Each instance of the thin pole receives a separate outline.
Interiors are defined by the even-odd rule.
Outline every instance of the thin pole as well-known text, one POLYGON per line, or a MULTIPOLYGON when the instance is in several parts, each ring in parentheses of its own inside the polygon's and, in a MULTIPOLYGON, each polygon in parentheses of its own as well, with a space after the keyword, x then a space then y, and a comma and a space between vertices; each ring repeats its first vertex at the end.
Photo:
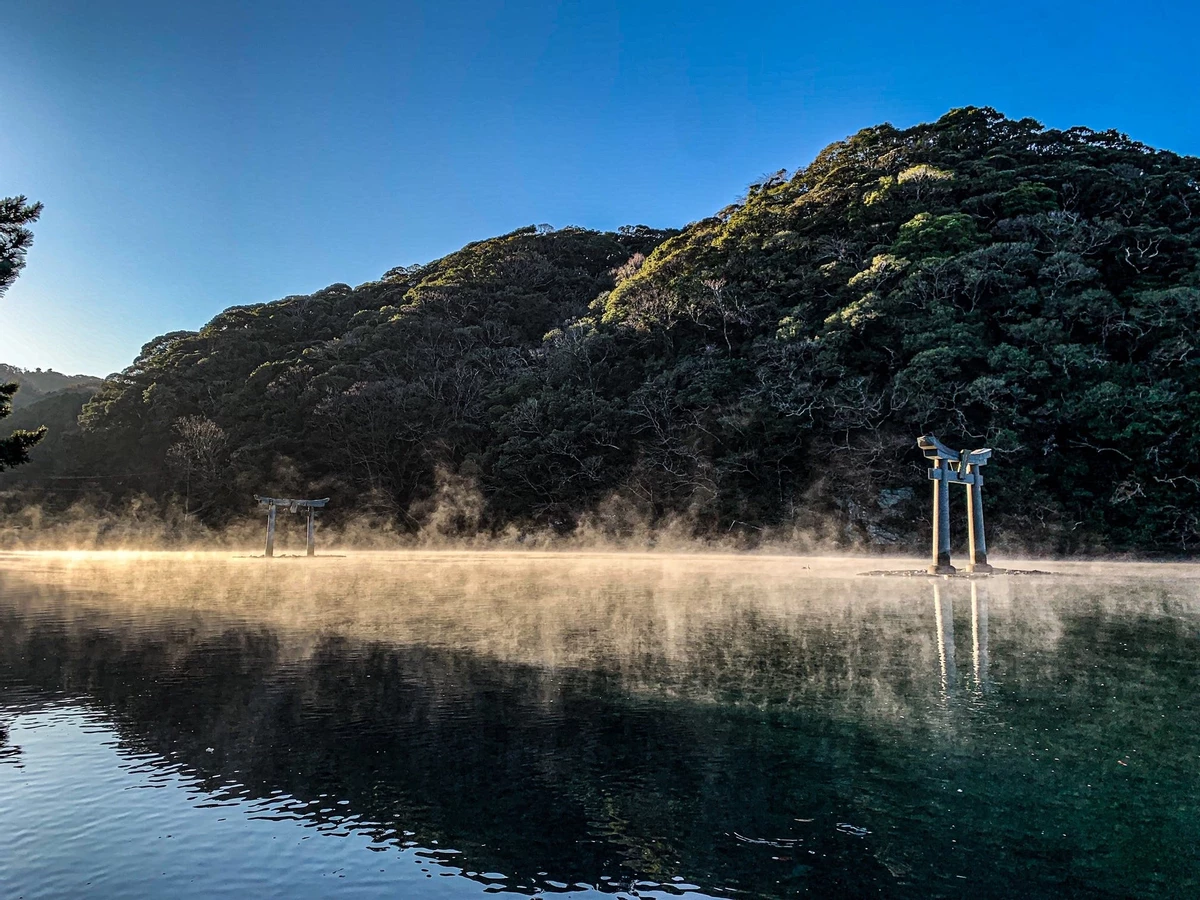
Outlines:
POLYGON ((989 572, 993 570, 988 563, 988 540, 984 534, 983 521, 983 475, 978 466, 973 466, 972 480, 974 484, 967 485, 967 526, 971 534, 971 565, 966 566, 968 572, 989 572))
MULTIPOLYGON (((932 482, 933 499, 932 510, 932 544, 930 572, 936 573, 939 563, 940 535, 940 481, 936 477, 932 482)), ((934 476, 939 475, 942 462, 939 458, 935 463, 932 472, 934 476)))
POLYGON ((273 557, 276 515, 276 505, 272 502, 269 507, 267 526, 267 530, 265 556, 269 558, 273 557))
POLYGON ((928 570, 932 574, 954 574, 957 570, 951 565, 949 518, 949 483, 945 476, 950 473, 946 461, 939 457, 931 473, 934 477, 933 551, 933 561, 928 570))
POLYGON ((991 572, 991 567, 988 563, 988 540, 984 534, 983 521, 983 473, 976 467, 976 481, 973 485, 974 489, 971 493, 971 503, 972 519, 976 528, 976 540, 971 558, 971 572, 991 572))
MULTIPOLYGON (((950 573, 956 571, 951 564, 949 506, 949 481, 943 478, 938 481, 939 489, 939 543, 938 564, 939 568, 950 573)), ((943 475, 948 474, 948 469, 943 465, 943 475)))
POLYGON ((307 535, 307 556, 315 556, 315 512, 314 508, 310 506, 308 510, 307 535))
MULTIPOLYGON (((976 529, 974 496, 976 492, 976 485, 968 481, 965 485, 967 496, 968 544, 969 554, 969 560, 968 571, 974 571, 974 563, 976 559, 976 529)), ((968 477, 974 475, 973 468, 969 463, 966 467, 966 473, 968 477)))

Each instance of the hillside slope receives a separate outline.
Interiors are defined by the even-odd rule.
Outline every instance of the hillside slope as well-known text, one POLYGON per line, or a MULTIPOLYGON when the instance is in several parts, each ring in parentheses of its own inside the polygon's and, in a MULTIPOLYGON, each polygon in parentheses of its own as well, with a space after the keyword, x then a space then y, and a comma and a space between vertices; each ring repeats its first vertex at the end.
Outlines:
POLYGON ((133 365, 108 381, 80 418, 93 449, 76 463, 90 472, 116 468, 131 473, 123 488, 161 495, 184 489, 201 496, 201 511, 215 521, 243 512, 251 493, 332 495, 338 508, 380 511, 412 525, 415 506, 433 501, 439 473, 475 472, 490 443, 497 407, 511 381, 541 364, 544 335, 584 313, 589 302, 613 283, 611 272, 636 253, 650 251, 669 233, 634 226, 612 234, 571 228, 549 231, 532 227, 476 244, 427 265, 393 269, 379 281, 358 286, 334 285, 314 294, 225 311, 197 333, 169 333, 147 344, 133 365))
POLYGON ((1084 539, 1115 547, 1192 546, 1197 537, 1200 478, 1196 426, 1200 412, 1200 160, 1151 149, 1112 132, 1046 130, 1032 120, 1011 121, 987 109, 965 109, 905 131, 881 125, 828 148, 808 167, 753 188, 749 198, 664 244, 604 305, 604 322, 671 334, 675 356, 658 377, 679 384, 700 366, 713 390, 692 402, 684 390, 674 391, 687 415, 712 424, 720 449, 710 454, 717 497, 767 496, 761 455, 740 439, 748 427, 784 433, 771 447, 794 443, 794 454, 769 464, 799 488, 810 487, 859 527, 889 530, 919 511, 882 491, 902 484, 921 487, 923 462, 913 451, 913 436, 931 430, 957 445, 992 446, 997 452, 988 494, 1010 536, 1065 547, 1084 539), (758 470, 747 484, 743 461, 750 452, 758 470))
POLYGON ((669 522, 693 535, 787 535, 812 530, 839 540, 922 546, 927 527, 925 463, 913 446, 916 434, 932 430, 954 445, 995 447, 987 490, 989 519, 999 541, 1047 549, 1114 548, 1189 550, 1200 535, 1200 468, 1195 424, 1200 420, 1200 160, 1146 147, 1114 132, 1057 131, 970 107, 906 130, 879 125, 827 148, 808 166, 753 186, 745 199, 676 234, 635 227, 618 234, 528 229, 468 247, 429 266, 393 271, 379 282, 228 310, 199 332, 158 337, 83 410, 84 444, 71 466, 130 473, 121 490, 200 496, 200 514, 215 523, 245 510, 251 492, 332 495, 337 509, 384 511, 402 527, 462 532, 538 527, 568 531, 583 523, 618 535, 669 522))

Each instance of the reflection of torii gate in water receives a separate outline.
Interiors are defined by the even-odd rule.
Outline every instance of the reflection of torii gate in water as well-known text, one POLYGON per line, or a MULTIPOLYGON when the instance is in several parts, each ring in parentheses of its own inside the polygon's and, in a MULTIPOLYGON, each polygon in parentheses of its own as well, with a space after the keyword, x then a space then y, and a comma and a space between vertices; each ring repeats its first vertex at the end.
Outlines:
POLYGON ((276 515, 277 508, 283 507, 292 512, 299 512, 306 509, 308 518, 307 525, 307 556, 315 556, 315 509, 324 507, 330 499, 292 499, 261 497, 254 495, 255 500, 262 506, 268 507, 268 512, 265 557, 273 557, 276 515))
MULTIPOLYGON (((936 633, 942 693, 947 694, 952 690, 957 680, 953 611, 953 602, 949 597, 943 598, 939 584, 933 583, 933 593, 936 633)), ((970 585, 971 599, 973 673, 976 690, 987 691, 989 687, 988 620, 988 595, 986 589, 980 594, 977 582, 972 581, 970 585)))
POLYGON ((981 491, 983 483, 981 468, 986 465, 992 454, 990 449, 953 451, 929 433, 917 439, 918 446, 933 463, 928 475, 933 482, 933 519, 932 562, 928 569, 931 574, 954 574, 957 570, 951 565, 949 518, 949 483, 962 483, 967 491, 968 532, 970 559, 967 569, 968 573, 991 573, 993 568, 988 564, 981 491))

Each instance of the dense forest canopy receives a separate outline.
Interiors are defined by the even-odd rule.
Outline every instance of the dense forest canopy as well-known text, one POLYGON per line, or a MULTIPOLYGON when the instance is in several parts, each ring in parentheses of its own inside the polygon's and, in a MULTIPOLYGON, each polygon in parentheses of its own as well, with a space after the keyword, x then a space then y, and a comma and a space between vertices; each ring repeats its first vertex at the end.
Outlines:
POLYGON ((335 510, 372 508, 414 531, 435 519, 443 532, 594 528, 616 535, 667 522, 694 535, 784 536, 810 530, 846 542, 914 544, 924 538, 925 466, 913 437, 930 430, 957 446, 992 446, 988 519, 1000 540, 1048 549, 1191 549, 1200 537, 1200 355, 1200 160, 1153 149, 1112 131, 1047 129, 1031 119, 1012 121, 989 109, 966 108, 915 128, 873 127, 828 147, 808 166, 754 183, 743 200, 676 233, 634 226, 615 233, 533 227, 473 245, 429 265, 392 269, 380 281, 226 310, 200 331, 161 335, 83 407, 76 444, 47 463, 59 476, 121 475, 104 483, 105 495, 178 496, 213 526, 245 513, 251 493, 333 496, 335 510))

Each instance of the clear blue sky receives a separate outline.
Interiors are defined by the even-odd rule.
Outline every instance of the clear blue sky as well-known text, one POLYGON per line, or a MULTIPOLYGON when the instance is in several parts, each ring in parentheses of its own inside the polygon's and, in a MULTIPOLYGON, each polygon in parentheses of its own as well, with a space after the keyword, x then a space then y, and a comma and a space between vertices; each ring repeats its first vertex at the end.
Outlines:
POLYGON ((988 105, 1055 126, 1115 127, 1148 144, 1200 154, 1200 32, 1195 1, 998 3, 760 2, 422 0, 348 3, 0 1, 0 195, 23 193, 46 204, 25 273, 0 303, 0 362, 103 374, 127 366, 143 342, 162 332, 200 326, 222 308, 376 278, 393 265, 427 261, 475 240, 533 223, 611 228, 624 224, 680 225, 713 213, 762 173, 806 164, 825 144, 883 120, 906 126, 963 105, 988 105))

